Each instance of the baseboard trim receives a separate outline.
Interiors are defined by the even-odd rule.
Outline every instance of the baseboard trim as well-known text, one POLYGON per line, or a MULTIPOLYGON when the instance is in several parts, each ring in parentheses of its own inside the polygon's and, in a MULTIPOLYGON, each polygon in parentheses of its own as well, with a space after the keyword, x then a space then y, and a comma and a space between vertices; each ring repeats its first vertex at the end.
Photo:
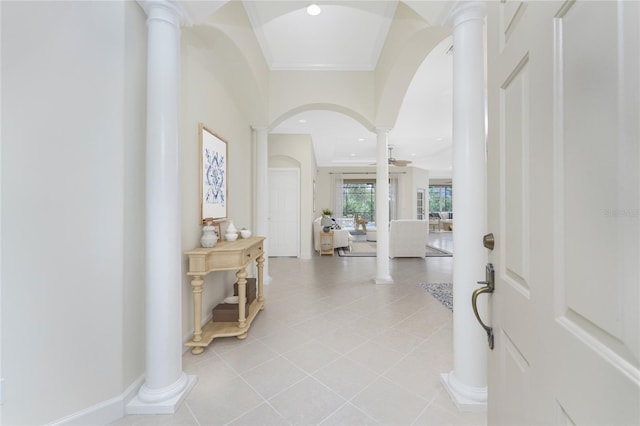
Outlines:
POLYGON ((104 425, 112 423, 125 416, 125 407, 137 394, 144 381, 144 376, 141 376, 132 383, 122 394, 118 396, 94 405, 50 423, 47 425, 72 425, 83 426, 91 424, 94 425, 104 425))

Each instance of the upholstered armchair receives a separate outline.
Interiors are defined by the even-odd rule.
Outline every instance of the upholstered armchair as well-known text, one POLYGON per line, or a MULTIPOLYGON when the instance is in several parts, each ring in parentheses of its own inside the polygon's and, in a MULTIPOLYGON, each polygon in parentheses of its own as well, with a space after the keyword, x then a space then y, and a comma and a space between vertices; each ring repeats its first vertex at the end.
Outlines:
POLYGON ((429 225, 429 221, 425 220, 416 220, 406 219, 404 220, 394 220, 390 221, 389 234, 389 257, 393 258, 398 257, 424 257, 426 253, 426 247, 428 239, 429 225))
MULTIPOLYGON (((350 249, 351 245, 352 237, 348 230, 344 229, 332 229, 333 233, 333 240, 334 248, 346 247, 350 249)), ((314 248, 318 253, 320 250, 320 240, 319 236, 322 229, 321 221, 322 217, 319 217, 313 221, 313 232, 314 248)))

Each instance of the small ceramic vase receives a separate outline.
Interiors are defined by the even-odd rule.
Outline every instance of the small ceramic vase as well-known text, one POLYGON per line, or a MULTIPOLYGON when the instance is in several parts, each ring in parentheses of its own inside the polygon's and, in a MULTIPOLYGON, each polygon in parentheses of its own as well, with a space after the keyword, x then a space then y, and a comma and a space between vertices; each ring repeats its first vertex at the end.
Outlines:
POLYGON ((233 221, 232 222, 230 219, 229 224, 226 230, 226 233, 237 233, 238 231, 236 227, 234 226, 233 221))
POLYGON ((214 226, 209 222, 203 226, 203 233, 201 239, 201 243, 202 247, 208 248, 215 247, 218 241, 217 230, 215 226, 214 226))

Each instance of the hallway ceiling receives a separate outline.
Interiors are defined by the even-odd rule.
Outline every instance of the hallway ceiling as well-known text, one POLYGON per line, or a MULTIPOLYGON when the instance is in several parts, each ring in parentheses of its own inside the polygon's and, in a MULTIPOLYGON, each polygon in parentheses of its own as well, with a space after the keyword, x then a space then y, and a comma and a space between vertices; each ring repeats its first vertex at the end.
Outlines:
MULTIPOLYGON (((243 5, 250 20, 268 66, 273 70, 371 70, 375 68, 398 4, 398 0, 373 1, 316 1, 323 11, 317 16, 308 15, 305 8, 313 1, 301 0, 264 0, 256 1, 242 0, 243 5)), ((452 91, 452 56, 449 52, 452 43, 449 37, 435 48, 419 68, 406 94, 398 119, 389 135, 389 144, 394 146, 394 158, 412 161, 412 166, 430 170, 432 176, 451 177, 452 91)), ((348 116, 335 112, 317 110, 300 113, 280 123, 270 133, 292 133, 311 134, 318 167, 359 167, 372 165, 376 159, 376 135, 348 116)), ((440 1, 417 6, 443 9, 446 2, 440 1)))

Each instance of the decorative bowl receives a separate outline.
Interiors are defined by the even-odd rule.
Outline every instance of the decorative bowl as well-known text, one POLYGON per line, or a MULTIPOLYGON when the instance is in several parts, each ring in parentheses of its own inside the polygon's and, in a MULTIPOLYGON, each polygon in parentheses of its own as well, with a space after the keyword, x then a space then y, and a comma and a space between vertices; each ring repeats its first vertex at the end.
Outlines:
POLYGON ((248 238, 252 235, 251 231, 246 229, 242 229, 241 231, 240 229, 240 234, 242 238, 248 238))
POLYGON ((225 233, 225 239, 229 241, 234 241, 238 238, 238 234, 236 233, 225 233))

